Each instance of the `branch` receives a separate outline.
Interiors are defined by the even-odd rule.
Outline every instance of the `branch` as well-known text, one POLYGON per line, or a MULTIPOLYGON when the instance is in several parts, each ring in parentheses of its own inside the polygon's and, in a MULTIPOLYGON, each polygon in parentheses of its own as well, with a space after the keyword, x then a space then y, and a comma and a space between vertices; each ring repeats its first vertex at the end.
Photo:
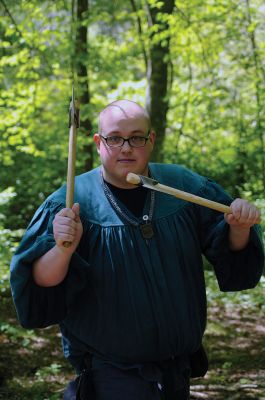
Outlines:
MULTIPOLYGON (((256 41, 255 30, 251 30, 249 33, 249 37, 251 42, 252 52, 254 62, 257 75, 259 70, 261 71, 263 78, 263 82, 265 79, 265 73, 263 68, 262 63, 260 60, 259 54, 259 50, 256 41)), ((252 21, 250 7, 249 0, 246 0, 247 16, 248 25, 250 26, 252 25, 252 21)))
POLYGON ((136 16, 138 31, 140 43, 141 45, 144 58, 145 66, 147 72, 148 62, 148 60, 147 53, 146 53, 144 41, 142 37, 143 33, 142 28, 140 17, 139 17, 137 8, 136 4, 134 0, 130 0, 132 8, 136 16))
POLYGON ((12 22, 15 27, 16 30, 19 35, 19 36, 23 37, 23 35, 21 31, 19 29, 16 23, 16 22, 13 17, 6 5, 4 1, 5 0, 0 0, 0 1, 2 4, 5 10, 12 22))

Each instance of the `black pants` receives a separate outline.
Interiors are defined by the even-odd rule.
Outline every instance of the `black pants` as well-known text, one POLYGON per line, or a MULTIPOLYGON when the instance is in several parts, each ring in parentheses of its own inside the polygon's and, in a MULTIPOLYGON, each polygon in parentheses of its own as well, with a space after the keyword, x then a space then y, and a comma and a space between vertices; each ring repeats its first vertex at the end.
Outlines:
MULTIPOLYGON (((179 390, 175 392, 173 396, 166 394, 159 387, 157 382, 149 382, 141 377, 137 369, 122 370, 112 365, 105 365, 104 368, 90 371, 94 390, 94 394, 83 395, 80 400, 174 400, 189 400, 189 378, 186 379, 186 385, 179 390)), ((76 400, 76 393, 78 384, 77 380, 69 383, 63 398, 65 400, 76 400)))

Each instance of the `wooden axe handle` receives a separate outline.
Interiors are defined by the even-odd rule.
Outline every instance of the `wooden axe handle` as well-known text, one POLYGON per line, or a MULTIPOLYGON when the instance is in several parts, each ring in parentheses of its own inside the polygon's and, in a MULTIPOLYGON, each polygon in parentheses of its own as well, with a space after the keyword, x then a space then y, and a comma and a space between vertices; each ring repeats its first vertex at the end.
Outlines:
MULTIPOLYGON (((73 124, 70 128, 69 135, 69 143, 68 160, 67 179, 66 200, 66 207, 71 209, 73 205, 74 193, 75 172, 76 152, 76 128, 73 124)), ((71 243, 72 242, 65 241, 63 244, 66 248, 70 247, 71 243)))
POLYGON ((229 206, 210 200, 197 196, 193 194, 176 189, 159 183, 156 181, 149 178, 132 173, 128 173, 126 180, 130 183, 138 185, 141 185, 150 189, 169 194, 181 199, 194 203, 210 208, 223 213, 232 213, 231 209, 229 206), (146 178, 146 183, 144 182, 146 178))
POLYGON ((71 209, 73 205, 74 193, 75 170, 76 154, 76 130, 75 126, 71 126, 70 128, 69 137, 69 146, 68 159, 67 180, 66 201, 66 207, 71 209))
MULTIPOLYGON (((75 168, 76 158, 76 145, 77 129, 80 125, 79 114, 79 107, 75 104, 74 87, 72 87, 72 97, 69 109, 69 138, 68 161, 67 177, 66 200, 66 208, 72 208, 73 204, 74 196, 75 168)), ((64 247, 69 247, 71 244, 71 242, 66 241, 63 243, 64 247)))

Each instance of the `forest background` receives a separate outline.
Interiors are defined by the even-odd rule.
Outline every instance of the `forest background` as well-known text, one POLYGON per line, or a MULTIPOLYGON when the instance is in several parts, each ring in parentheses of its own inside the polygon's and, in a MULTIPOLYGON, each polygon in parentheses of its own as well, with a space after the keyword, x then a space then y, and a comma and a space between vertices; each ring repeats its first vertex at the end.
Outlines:
MULTIPOLYGON (((77 175, 100 164, 91 138, 97 129, 97 117, 102 108, 115 99, 125 98, 139 102, 149 110, 157 138, 153 161, 181 164, 217 181, 233 196, 240 196, 256 203, 265 214, 265 4, 262 0, 189 0, 184 1, 164 0, 64 0, 52 1, 0 0, 0 32, 1 36, 0 83, 0 294, 1 298, 0 333, 0 398, 25 399, 58 399, 71 372, 60 355, 59 335, 54 327, 43 331, 25 331, 19 328, 11 298, 8 280, 10 258, 34 212, 41 202, 54 190, 65 183, 68 147, 68 112, 73 80, 80 104, 81 126, 78 132, 77 175)), ((220 294, 208 265, 205 267, 208 286, 209 318, 206 341, 212 368, 205 381, 194 383, 192 398, 219 399, 265 399, 264 376, 265 355, 264 348, 264 278, 256 289, 237 294, 220 294), (236 346, 244 353, 233 353, 236 346)))

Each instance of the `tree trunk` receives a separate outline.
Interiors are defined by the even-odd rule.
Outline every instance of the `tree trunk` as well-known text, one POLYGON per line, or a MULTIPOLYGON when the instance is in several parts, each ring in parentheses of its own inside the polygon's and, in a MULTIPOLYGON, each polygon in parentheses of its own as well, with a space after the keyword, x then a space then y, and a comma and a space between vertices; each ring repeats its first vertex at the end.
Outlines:
MULTIPOLYGON (((87 14, 89 9, 89 5, 88 0, 77 0, 77 21, 75 45, 75 68, 77 75, 78 85, 79 89, 78 91, 80 104, 84 106, 84 110, 88 110, 88 106, 90 102, 89 83, 89 74, 87 66, 88 50, 88 29, 86 24, 82 24, 87 14)), ((82 108, 80 115, 81 119, 80 124, 81 132, 84 132, 87 137, 91 134, 92 124, 87 111, 82 113, 82 108)), ((87 143, 84 147, 84 153, 86 154, 85 163, 85 170, 91 170, 93 167, 93 143, 87 143)))
MULTIPOLYGON (((264 89, 262 86, 264 81, 264 71, 262 67, 262 63, 259 58, 256 42, 256 37, 255 30, 249 29, 249 36, 251 45, 252 55, 255 73, 255 86, 256 108, 256 126, 254 131, 258 138, 260 142, 260 153, 261 173, 262 185, 263 187, 261 193, 264 193, 265 189, 265 148, 264 131, 263 110, 263 106, 261 98, 261 94, 264 89)), ((248 23, 250 28, 252 25, 252 21, 249 0, 246 0, 247 16, 248 23)))
POLYGON ((149 22, 149 27, 151 30, 154 25, 158 25, 158 29, 156 32, 152 31, 150 39, 150 49, 147 68, 147 76, 148 84, 146 98, 146 107, 150 115, 153 127, 157 135, 155 148, 153 154, 153 159, 160 162, 163 161, 163 144, 165 136, 167 116, 169 105, 169 97, 168 93, 169 89, 169 78, 170 56, 170 34, 168 22, 166 18, 164 22, 161 22, 160 18, 161 14, 172 14, 174 7, 174 0, 163 0, 163 5, 159 9, 148 5, 147 5, 149 22), (167 31, 168 34, 161 40, 157 40, 157 35, 158 35, 167 31))

